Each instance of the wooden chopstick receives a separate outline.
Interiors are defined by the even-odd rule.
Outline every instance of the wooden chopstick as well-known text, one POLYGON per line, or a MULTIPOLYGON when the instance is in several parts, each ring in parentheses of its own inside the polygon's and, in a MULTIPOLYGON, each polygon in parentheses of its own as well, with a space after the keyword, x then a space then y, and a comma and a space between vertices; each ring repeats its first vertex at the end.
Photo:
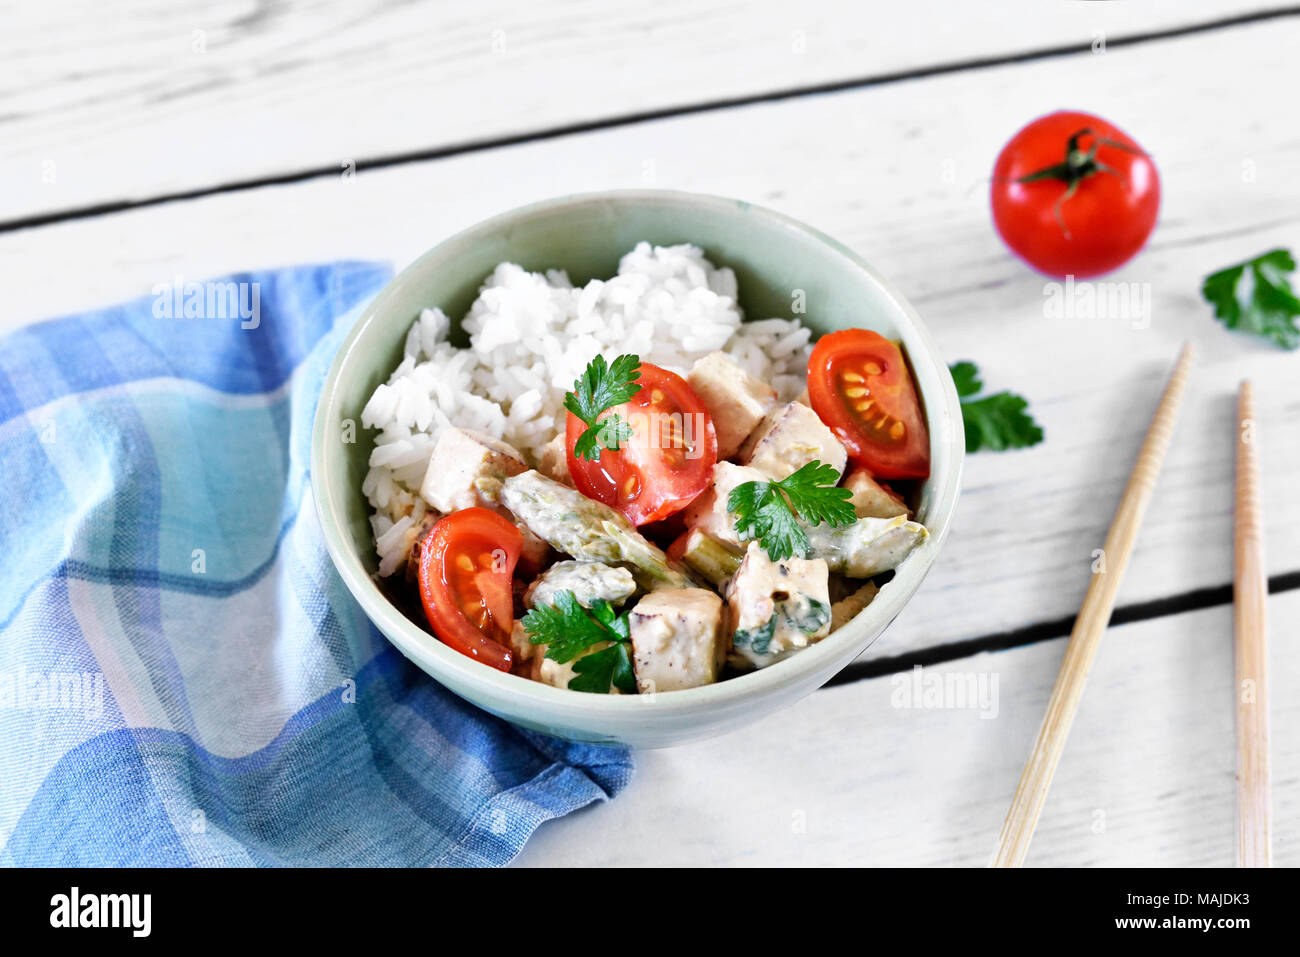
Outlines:
POLYGON ((1194 360, 1194 349, 1189 342, 1182 350, 1148 430, 1106 538, 1100 568, 1093 576, 1073 628, 1044 718, 1003 825, 991 867, 1018 867, 1023 863, 1078 706, 1090 668, 1111 615, 1123 575, 1165 455, 1194 360))
POLYGON ((1237 864, 1241 867, 1271 867, 1270 824, 1271 809, 1267 685, 1267 643, 1266 606, 1268 586, 1265 563, 1260 479, 1254 397, 1250 381, 1241 382, 1238 397, 1238 430, 1236 454, 1236 491, 1234 517, 1234 625, 1237 764, 1237 864))

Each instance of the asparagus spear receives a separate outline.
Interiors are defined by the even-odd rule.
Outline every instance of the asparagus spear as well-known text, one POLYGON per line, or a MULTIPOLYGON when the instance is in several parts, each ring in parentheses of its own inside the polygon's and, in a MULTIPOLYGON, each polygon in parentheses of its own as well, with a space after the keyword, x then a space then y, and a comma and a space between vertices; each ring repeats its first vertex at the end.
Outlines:
POLYGON ((721 590, 734 574, 741 562, 743 556, 737 551, 698 528, 692 528, 670 546, 670 554, 679 557, 691 569, 712 583, 721 590))
POLYGON ((892 518, 863 518, 847 526, 834 527, 826 524, 811 526, 801 522, 808 537, 810 556, 825 559, 830 571, 852 578, 868 578, 896 567, 920 544, 929 537, 925 527, 902 516, 892 518))
POLYGON ((502 491, 502 501, 516 519, 554 547, 579 560, 630 565, 638 584, 644 589, 697 587, 689 574, 667 558, 663 551, 639 534, 631 523, 615 510, 533 470, 505 479, 502 491))

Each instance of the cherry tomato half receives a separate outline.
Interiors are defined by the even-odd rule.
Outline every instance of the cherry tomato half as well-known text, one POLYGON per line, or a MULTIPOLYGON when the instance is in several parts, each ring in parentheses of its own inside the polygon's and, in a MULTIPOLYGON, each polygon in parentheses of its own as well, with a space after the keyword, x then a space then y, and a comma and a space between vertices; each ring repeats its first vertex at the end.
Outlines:
POLYGON ((421 544, 418 576, 420 594, 427 619, 436 636, 451 648, 500 670, 509 671, 513 660, 508 637, 513 624, 512 579, 522 546, 522 534, 516 526, 496 512, 476 507, 451 513, 438 521, 421 544))
POLYGON ((634 435, 617 450, 604 450, 596 462, 574 455, 575 443, 588 426, 570 412, 567 417, 566 438, 569 471, 577 488, 590 498, 609 504, 637 526, 662 519, 684 508, 709 485, 717 456, 717 443, 713 423, 702 401, 681 376, 651 364, 641 363, 638 384, 642 387, 630 401, 605 413, 601 420, 616 414, 632 427, 634 435))
POLYGON ((808 365, 808 390, 813 409, 843 443, 850 457, 874 476, 885 478, 920 478, 930 475, 929 433, 911 376, 898 345, 874 332, 860 328, 834 332, 817 340, 808 365))
POLYGON ((1037 118, 1014 135, 1001 152, 994 167, 990 197, 995 225, 1006 244, 1033 267, 1052 276, 1092 277, 1118 268, 1141 249, 1155 225, 1160 201, 1160 180, 1151 158, 1123 131, 1097 116, 1077 111, 1061 111, 1037 118))

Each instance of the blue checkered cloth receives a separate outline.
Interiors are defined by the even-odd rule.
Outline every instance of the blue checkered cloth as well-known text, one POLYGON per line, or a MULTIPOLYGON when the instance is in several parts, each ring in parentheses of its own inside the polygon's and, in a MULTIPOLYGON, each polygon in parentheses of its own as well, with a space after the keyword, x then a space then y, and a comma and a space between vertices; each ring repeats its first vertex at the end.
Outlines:
POLYGON ((0 862, 7 865, 495 865, 511 861, 538 824, 615 795, 630 779, 632 760, 623 750, 574 745, 518 729, 467 704, 431 680, 388 645, 347 593, 328 558, 315 517, 308 472, 311 425, 318 391, 332 355, 365 303, 389 278, 388 268, 363 262, 234 275, 238 298, 225 313, 211 303, 231 287, 200 285, 210 318, 186 317, 195 289, 181 283, 124 306, 34 325, 0 340, 0 862))

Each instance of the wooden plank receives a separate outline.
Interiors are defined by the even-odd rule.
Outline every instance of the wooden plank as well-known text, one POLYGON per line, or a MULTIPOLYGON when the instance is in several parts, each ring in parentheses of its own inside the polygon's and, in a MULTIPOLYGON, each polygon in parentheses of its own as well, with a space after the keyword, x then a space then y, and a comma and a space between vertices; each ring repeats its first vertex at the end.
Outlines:
POLYGON ((569 0, 548 4, 544 15, 512 0, 481 0, 470 6, 329 0, 287 6, 255 4, 250 0, 214 0, 201 4, 61 2, 17 5, 0 34, 0 140, 6 145, 0 160, 0 221, 259 179, 418 151, 435 150, 574 124, 889 74, 1052 47, 1089 47, 1135 35, 1283 8, 1285 3, 1256 0, 1243 7, 1218 0, 1152 0, 1139 4, 1005 2, 994 17, 977 4, 916 0, 904 6, 856 0, 815 0, 793 9, 777 0, 740 4, 727 0, 662 0, 655 4, 569 0))
POLYGON ((1105 540, 1106 568, 1093 576, 1076 620, 1039 731, 1002 829, 993 865, 1000 867, 1022 866, 1084 692, 1091 667, 1110 622, 1120 584, 1156 484, 1169 445, 1195 359, 1193 347, 1185 346, 1177 361, 1145 437, 1105 540))
POLYGON ((1300 198, 1300 141, 1275 117, 1288 114, 1300 67, 1290 52, 1300 40, 1300 21, 1286 20, 1134 47, 673 119, 292 186, 270 187, 0 235, 0 272, 17 280, 7 288, 5 321, 15 322, 147 293, 153 285, 252 267, 353 255, 406 262, 441 238, 492 213, 546 196, 586 190, 653 185, 734 195, 781 209, 841 238, 875 263, 916 303, 949 359, 976 359, 990 388, 1023 392, 1048 433, 1045 444, 1026 452, 972 455, 951 540, 921 592, 870 654, 884 656, 1071 616, 1078 605, 1171 356, 1185 337, 1197 341, 1203 356, 1120 597, 1120 606, 1228 584, 1231 579, 1232 395, 1241 377, 1255 381, 1262 432, 1272 438, 1262 451, 1269 573, 1300 570, 1300 500, 1289 493, 1300 473, 1293 355, 1222 329, 1197 296, 1201 276, 1274 245, 1294 243, 1300 198), (1001 142, 1031 115, 1078 100, 1085 89, 1089 106, 1125 127, 1156 155, 1166 188, 1162 221, 1147 252, 1111 278, 1150 290, 1150 308, 1142 317, 1050 318, 1042 280, 1008 255, 989 224, 983 181, 1001 142))
MULTIPOLYGON (((996 716, 984 719, 979 709, 908 707, 904 690, 912 676, 878 678, 820 691, 794 707, 723 738, 666 751, 641 753, 634 782, 618 800, 543 826, 517 861, 522 865, 827 865, 984 866, 991 856, 1002 819, 1045 705, 1066 642, 1059 640, 942 664, 924 671, 922 681, 996 681, 996 716)), ((1232 608, 1223 606, 1111 629, 1103 644, 1026 863, 1030 866, 1232 866, 1235 854, 1232 608)), ((1280 866, 1300 865, 1300 743, 1293 734, 1275 739, 1275 861, 1280 866)), ((1300 721, 1300 657, 1278 654, 1272 671, 1274 726, 1293 729, 1300 721)), ((1275 596, 1269 611, 1284 635, 1300 626, 1300 593, 1275 596)))

